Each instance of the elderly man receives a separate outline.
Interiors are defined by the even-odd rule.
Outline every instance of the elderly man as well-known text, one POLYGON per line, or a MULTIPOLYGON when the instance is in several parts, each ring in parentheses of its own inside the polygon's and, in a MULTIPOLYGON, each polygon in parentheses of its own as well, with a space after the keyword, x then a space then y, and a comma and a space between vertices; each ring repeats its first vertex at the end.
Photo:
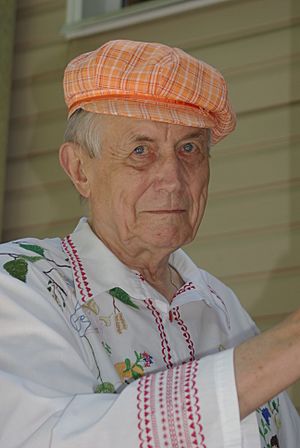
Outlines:
POLYGON ((300 446, 300 421, 286 394, 276 395, 300 377, 300 312, 296 312, 278 327, 261 335, 230 289, 211 275, 195 266, 180 248, 195 237, 205 209, 209 177, 209 146, 218 142, 234 128, 235 118, 228 101, 226 85, 222 77, 215 69, 177 49, 158 44, 124 41, 113 41, 92 52, 79 56, 68 65, 64 78, 65 98, 70 113, 64 142, 60 151, 60 161, 79 193, 89 204, 89 217, 80 221, 74 232, 63 239, 26 239, 4 244, 1 248, 1 323, 0 343, 1 391, 0 445, 4 448, 129 447, 151 448, 168 447, 246 448, 268 447, 295 448, 300 446))

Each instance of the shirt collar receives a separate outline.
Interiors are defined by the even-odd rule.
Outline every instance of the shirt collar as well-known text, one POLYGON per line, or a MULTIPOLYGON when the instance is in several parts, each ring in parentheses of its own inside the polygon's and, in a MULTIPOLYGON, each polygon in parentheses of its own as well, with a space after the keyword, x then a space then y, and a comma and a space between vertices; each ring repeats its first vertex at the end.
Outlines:
POLYGON ((69 257, 75 281, 76 295, 80 297, 82 301, 115 287, 122 288, 131 296, 137 299, 144 299, 140 285, 140 280, 137 273, 131 270, 118 259, 93 232, 88 223, 87 218, 81 218, 73 233, 63 239, 63 248, 68 257, 69 257))
MULTIPOLYGON (((63 248, 70 261, 75 282, 76 295, 80 302, 86 302, 87 300, 113 288, 118 287, 127 292, 132 298, 143 300, 145 299, 145 289, 143 286, 143 281, 139 273, 130 269, 119 260, 94 233, 91 229, 86 218, 81 218, 73 233, 64 238, 62 242, 63 248)), ((184 303, 202 300, 208 305, 217 310, 219 315, 222 304, 218 298, 211 289, 205 280, 205 276, 202 271, 198 268, 183 250, 179 249, 170 255, 169 262, 180 274, 186 284, 191 283, 193 287, 184 291, 173 300, 172 306, 179 306, 184 303)), ((227 313, 226 308, 223 311, 223 320, 227 313)))

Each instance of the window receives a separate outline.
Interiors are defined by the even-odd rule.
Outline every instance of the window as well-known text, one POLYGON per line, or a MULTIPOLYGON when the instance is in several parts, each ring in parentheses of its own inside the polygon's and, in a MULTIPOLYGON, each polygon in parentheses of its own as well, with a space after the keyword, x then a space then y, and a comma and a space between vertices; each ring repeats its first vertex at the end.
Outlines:
POLYGON ((104 0, 85 0, 81 2, 81 17, 82 19, 96 16, 102 14, 120 10, 126 7, 136 4, 145 2, 154 1, 152 0, 108 0, 110 1, 104 0))
POLYGON ((114 29, 122 28, 128 26, 180 13, 201 7, 223 2, 230 0, 67 0, 67 5, 66 24, 62 30, 67 39, 81 37, 114 29))

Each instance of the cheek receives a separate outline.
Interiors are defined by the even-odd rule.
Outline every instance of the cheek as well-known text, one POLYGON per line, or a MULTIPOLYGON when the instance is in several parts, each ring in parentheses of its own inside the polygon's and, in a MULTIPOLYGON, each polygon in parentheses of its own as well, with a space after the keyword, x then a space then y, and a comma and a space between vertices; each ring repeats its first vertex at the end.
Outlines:
POLYGON ((209 174, 209 170, 199 173, 200 174, 190 181, 190 192, 192 200, 192 205, 191 209, 192 213, 192 219, 197 222, 201 218, 205 208, 208 194, 209 174))
POLYGON ((147 188, 144 177, 138 173, 138 175, 126 172, 126 175, 122 173, 122 175, 114 174, 110 182, 106 183, 105 192, 101 191, 100 193, 101 197, 105 193, 104 201, 109 209, 109 213, 113 214, 120 222, 122 221, 132 225, 135 218, 138 207, 143 201, 144 192, 147 188))

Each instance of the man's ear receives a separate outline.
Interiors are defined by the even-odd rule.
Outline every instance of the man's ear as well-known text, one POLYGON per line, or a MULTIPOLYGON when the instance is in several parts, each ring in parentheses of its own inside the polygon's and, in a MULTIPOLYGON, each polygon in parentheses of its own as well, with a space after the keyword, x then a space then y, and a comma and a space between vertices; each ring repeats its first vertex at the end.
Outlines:
POLYGON ((81 196, 88 198, 90 194, 90 189, 89 182, 88 178, 86 174, 86 157, 83 151, 80 146, 72 142, 65 142, 60 148, 59 153, 59 157, 60 163, 62 167, 66 173, 70 178, 81 196))

